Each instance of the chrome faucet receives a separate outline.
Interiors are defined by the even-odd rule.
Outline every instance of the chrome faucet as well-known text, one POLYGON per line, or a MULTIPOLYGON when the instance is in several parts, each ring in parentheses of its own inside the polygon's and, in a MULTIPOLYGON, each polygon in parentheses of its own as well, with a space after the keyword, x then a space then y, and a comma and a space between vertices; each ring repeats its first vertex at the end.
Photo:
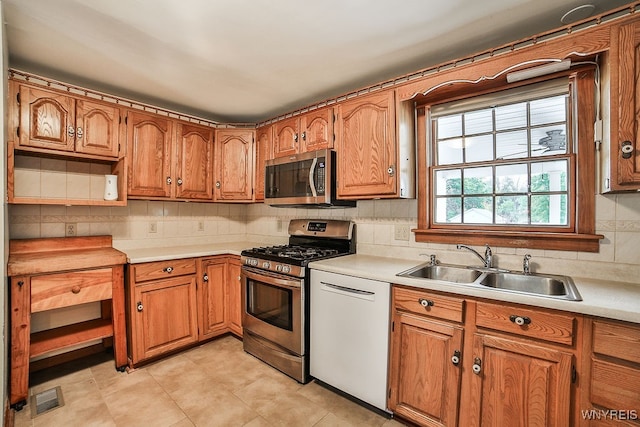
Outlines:
POLYGON ((526 254, 524 255, 523 264, 523 272, 525 275, 529 275, 531 274, 530 265, 530 260, 532 256, 530 254, 526 254))
POLYGON ((484 267, 488 268, 492 268, 492 253, 491 249, 487 243, 485 246, 485 253, 484 257, 474 249, 466 245, 459 244, 455 246, 458 249, 464 249, 468 250, 474 254, 483 261, 484 267))

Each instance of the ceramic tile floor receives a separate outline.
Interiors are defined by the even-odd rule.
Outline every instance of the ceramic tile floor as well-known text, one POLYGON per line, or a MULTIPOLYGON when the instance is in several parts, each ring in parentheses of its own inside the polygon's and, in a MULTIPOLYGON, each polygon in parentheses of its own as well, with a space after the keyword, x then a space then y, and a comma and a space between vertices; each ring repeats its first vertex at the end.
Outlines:
POLYGON ((65 405, 32 418, 30 405, 15 413, 15 426, 62 426, 66 427, 81 426, 171 426, 176 427, 199 426, 318 426, 374 426, 395 427, 403 425, 367 409, 313 382, 302 385, 244 352, 241 341, 231 336, 221 338, 142 367, 129 373, 120 373, 115 370, 112 359, 102 356, 97 360, 78 361, 73 367, 65 366, 49 369, 33 374, 30 395, 61 386, 65 405))

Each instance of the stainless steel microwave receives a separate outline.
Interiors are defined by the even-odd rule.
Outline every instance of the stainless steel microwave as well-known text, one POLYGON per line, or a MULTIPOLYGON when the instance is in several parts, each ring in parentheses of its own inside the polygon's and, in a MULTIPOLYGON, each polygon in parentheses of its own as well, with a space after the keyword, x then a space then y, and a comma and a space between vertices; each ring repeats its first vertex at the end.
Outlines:
POLYGON ((355 206, 355 201, 336 200, 336 151, 325 149, 270 160, 266 160, 265 177, 265 203, 275 206, 312 207, 339 207, 355 206))

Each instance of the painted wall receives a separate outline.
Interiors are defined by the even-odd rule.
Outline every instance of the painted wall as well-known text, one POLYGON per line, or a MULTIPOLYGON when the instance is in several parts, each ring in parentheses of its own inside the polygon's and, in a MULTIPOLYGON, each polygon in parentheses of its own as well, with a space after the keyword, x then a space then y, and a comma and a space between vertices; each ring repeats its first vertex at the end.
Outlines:
MULTIPOLYGON (((408 241, 394 239, 395 226, 417 227, 417 200, 376 200, 358 202, 357 207, 342 209, 309 209, 275 208, 261 204, 247 205, 130 201, 127 207, 109 208, 104 207, 10 206, 10 221, 11 238, 46 237, 64 236, 64 222, 76 222, 79 235, 112 234, 115 246, 122 249, 149 246, 165 246, 198 243, 249 240, 265 245, 285 242, 288 236, 286 227, 292 218, 351 219, 357 224, 357 252, 363 254, 423 260, 425 254, 435 253, 442 262, 476 264, 480 261, 468 252, 456 250, 454 245, 416 243, 412 233, 408 241), (148 231, 156 224, 156 234, 148 231)), ((597 233, 605 235, 599 254, 567 251, 529 250, 518 248, 494 248, 495 261, 499 267, 521 270, 523 254, 529 253, 533 256, 532 265, 534 271, 630 282, 640 284, 640 252, 636 243, 640 240, 640 194, 627 194, 596 196, 597 233)))

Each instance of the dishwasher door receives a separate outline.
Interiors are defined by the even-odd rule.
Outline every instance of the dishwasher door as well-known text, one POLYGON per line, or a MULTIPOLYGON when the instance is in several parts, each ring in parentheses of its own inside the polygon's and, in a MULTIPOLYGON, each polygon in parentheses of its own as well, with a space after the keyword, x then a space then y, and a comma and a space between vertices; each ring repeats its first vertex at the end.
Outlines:
POLYGON ((310 289, 310 374, 319 380, 359 399, 379 409, 386 411, 390 310, 390 283, 325 272, 312 269, 310 289))

